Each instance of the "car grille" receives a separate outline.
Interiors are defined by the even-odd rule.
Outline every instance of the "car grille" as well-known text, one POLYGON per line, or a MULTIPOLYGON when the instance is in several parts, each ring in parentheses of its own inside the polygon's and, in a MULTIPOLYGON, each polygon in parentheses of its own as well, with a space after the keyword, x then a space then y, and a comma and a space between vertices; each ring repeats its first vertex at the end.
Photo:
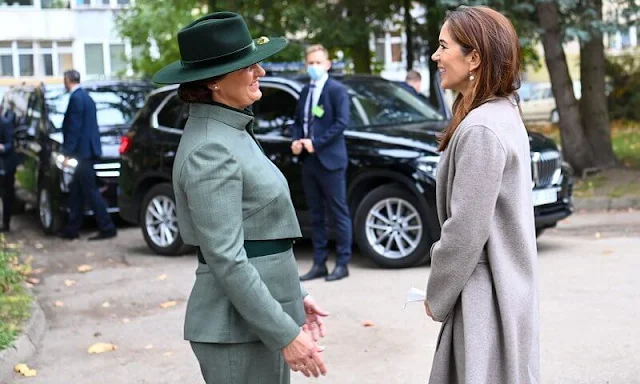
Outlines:
POLYGON ((532 152, 531 155, 532 179, 534 188, 537 188, 550 186, 558 182, 561 171, 562 160, 559 151, 547 151, 545 152, 532 152))

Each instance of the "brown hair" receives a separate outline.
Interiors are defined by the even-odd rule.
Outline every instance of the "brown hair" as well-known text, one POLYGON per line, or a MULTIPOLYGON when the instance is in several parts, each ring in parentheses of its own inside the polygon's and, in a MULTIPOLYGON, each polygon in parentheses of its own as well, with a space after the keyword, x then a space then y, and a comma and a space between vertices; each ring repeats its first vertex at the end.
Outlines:
POLYGON ((210 103, 213 99, 212 91, 207 87, 211 82, 218 81, 226 75, 222 75, 211 78, 190 82, 180 84, 178 91, 178 95, 183 102, 188 103, 210 103))
POLYGON ((512 24, 505 16, 490 8, 483 6, 462 6, 447 15, 445 19, 452 37, 462 48, 462 53, 467 56, 475 49, 480 57, 480 65, 474 72, 474 78, 468 92, 458 94, 453 104, 453 117, 449 126, 444 130, 439 138, 439 151, 446 149, 456 129, 469 112, 486 102, 497 97, 507 97, 513 95, 520 86, 520 72, 521 64, 519 39, 512 24))

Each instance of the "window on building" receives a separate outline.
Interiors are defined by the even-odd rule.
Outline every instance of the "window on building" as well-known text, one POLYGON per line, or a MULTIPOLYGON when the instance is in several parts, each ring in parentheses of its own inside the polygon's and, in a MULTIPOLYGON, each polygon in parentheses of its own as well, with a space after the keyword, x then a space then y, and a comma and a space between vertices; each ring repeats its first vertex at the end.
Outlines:
POLYGON ((4 0, 6 1, 1 1, 9 6, 32 6, 34 5, 34 1, 32 0, 4 0))
POLYGON ((402 62, 402 44, 400 43, 394 43, 392 44, 391 45, 391 61, 394 62, 402 62))
POLYGON ((104 57, 103 48, 102 44, 85 44, 85 55, 86 71, 87 75, 104 75, 104 57))
POLYGON ((54 74, 53 59, 53 55, 50 53, 46 53, 41 55, 41 71, 37 71, 40 73, 45 75, 46 76, 53 76, 54 74))
POLYGON ((118 5, 128 5, 130 4, 130 0, 117 0, 118 5))
POLYGON ((41 0, 41 7, 44 9, 66 8, 70 8, 70 0, 41 0))
POLYGON ((20 76, 34 76, 35 74, 34 62, 34 58, 33 54, 19 54, 19 64, 20 76))
POLYGON ((376 61, 379 63, 385 63, 385 44, 384 39, 380 40, 378 38, 375 44, 375 53, 376 61))
POLYGON ((631 40, 630 29, 629 27, 625 27, 620 31, 621 37, 621 47, 622 49, 626 49, 631 47, 631 40))
POLYGON ((111 74, 114 75, 126 71, 127 67, 126 57, 125 52, 125 48, 124 44, 111 44, 110 47, 111 74))
POLYGON ((91 0, 76 0, 76 5, 79 6, 90 6, 91 2, 91 0))
POLYGON ((0 57, 0 76, 13 76, 13 66, 12 55, 10 54, 1 54, 0 57))
POLYGON ((101 0, 101 4, 104 6, 109 6, 111 1, 112 0, 101 0))
POLYGON ((73 69, 73 58, 71 53, 62 53, 58 54, 58 75, 62 75, 65 71, 73 69))

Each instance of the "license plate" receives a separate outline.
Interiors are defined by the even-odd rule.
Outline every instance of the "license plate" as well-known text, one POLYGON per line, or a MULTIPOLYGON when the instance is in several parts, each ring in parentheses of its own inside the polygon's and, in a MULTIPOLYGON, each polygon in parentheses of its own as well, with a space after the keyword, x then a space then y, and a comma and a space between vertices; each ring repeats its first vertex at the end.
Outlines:
POLYGON ((533 190, 533 202, 534 206, 536 206, 554 203, 557 201, 557 190, 554 188, 547 188, 549 189, 533 190))

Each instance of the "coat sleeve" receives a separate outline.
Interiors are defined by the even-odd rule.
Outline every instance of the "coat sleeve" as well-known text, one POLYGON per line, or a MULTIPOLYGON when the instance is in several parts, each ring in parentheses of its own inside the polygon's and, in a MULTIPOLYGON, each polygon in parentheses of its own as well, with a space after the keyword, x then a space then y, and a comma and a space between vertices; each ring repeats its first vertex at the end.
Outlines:
POLYGON ((319 137, 314 138, 313 145, 315 150, 319 150, 331 143, 336 138, 343 134, 344 131, 349 124, 350 120, 349 98, 347 89, 342 84, 338 83, 334 90, 332 90, 331 97, 332 106, 335 112, 335 119, 332 125, 319 137))
POLYGON ((13 148, 14 128, 14 116, 10 111, 6 116, 2 117, 3 121, 2 123, 4 126, 4 134, 3 138, 4 152, 9 152, 13 148))
POLYGON ((64 140, 62 146, 62 152, 66 155, 70 155, 76 152, 77 147, 79 144, 82 133, 83 105, 78 97, 72 94, 69 100, 69 103, 65 115, 65 121, 66 125, 63 129, 64 135, 64 140))
POLYGON ((300 329, 293 319, 283 310, 279 302, 274 298, 254 267, 248 260, 244 246, 242 199, 242 176, 239 163, 225 147, 219 144, 208 142, 201 144, 192 151, 185 162, 180 176, 181 184, 187 195, 187 204, 201 252, 208 265, 211 272, 221 284, 225 294, 239 313, 247 322, 257 336, 272 350, 280 350, 291 342, 299 333, 300 329))
POLYGON ((296 108, 294 123, 292 133, 292 140, 294 141, 299 139, 303 137, 303 110, 306 98, 307 97, 303 97, 305 94, 304 88, 300 95, 296 108))
POLYGON ((473 126, 466 128, 455 145, 455 166, 450 201, 450 216, 442 225, 440 240, 431 247, 431 272, 427 286, 427 299, 436 321, 444 321, 456 303, 463 289, 479 261, 485 245, 488 240, 506 163, 506 154, 496 134, 485 126, 473 126))

